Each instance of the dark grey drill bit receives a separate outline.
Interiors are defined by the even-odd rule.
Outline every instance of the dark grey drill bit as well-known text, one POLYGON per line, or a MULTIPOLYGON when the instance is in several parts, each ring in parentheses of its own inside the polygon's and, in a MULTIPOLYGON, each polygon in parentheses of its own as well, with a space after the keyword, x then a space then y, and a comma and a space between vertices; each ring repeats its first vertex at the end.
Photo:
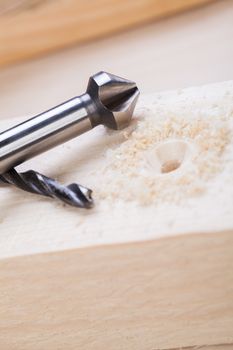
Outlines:
POLYGON ((26 171, 28 172, 19 173, 13 168, 8 171, 2 175, 0 175, 0 183, 13 185, 25 191, 57 199, 65 203, 75 207, 90 209, 93 205, 93 201, 91 196, 92 192, 91 190, 85 187, 75 183, 65 186, 60 184, 56 181, 41 174, 32 170, 26 171))
POLYGON ((91 196, 91 190, 78 184, 71 184, 67 186, 60 185, 58 182, 43 175, 31 170, 23 173, 19 173, 13 168, 25 161, 51 148, 92 129, 101 124, 114 130, 122 129, 129 125, 139 94, 136 84, 133 82, 105 72, 99 72, 90 78, 86 93, 70 100, 5 131, 0 134, 0 181, 4 184, 11 184, 23 190, 34 193, 58 199, 70 205, 78 207, 90 208, 93 204, 91 196))

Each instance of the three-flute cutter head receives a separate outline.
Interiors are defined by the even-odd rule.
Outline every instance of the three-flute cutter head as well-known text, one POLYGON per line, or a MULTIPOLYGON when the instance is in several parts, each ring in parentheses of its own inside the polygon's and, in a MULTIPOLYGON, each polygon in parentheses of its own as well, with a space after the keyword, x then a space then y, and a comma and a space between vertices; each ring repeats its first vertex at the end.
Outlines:
POLYGON ((98 106, 99 113, 98 116, 95 116, 94 125, 102 124, 110 128, 115 130, 122 129, 128 126, 131 120, 136 103, 139 96, 139 91, 135 83, 131 81, 111 74, 106 72, 100 72, 90 77, 87 89, 87 92, 98 106))

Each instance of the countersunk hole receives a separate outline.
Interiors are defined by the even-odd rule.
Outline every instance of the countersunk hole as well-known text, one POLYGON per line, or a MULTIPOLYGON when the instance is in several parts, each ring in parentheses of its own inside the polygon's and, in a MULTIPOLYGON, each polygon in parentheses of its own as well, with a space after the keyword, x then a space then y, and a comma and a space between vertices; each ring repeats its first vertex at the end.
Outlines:
POLYGON ((168 161, 163 164, 162 163, 161 169, 161 173, 169 173, 173 171, 174 171, 180 167, 181 163, 180 161, 176 160, 170 160, 172 161, 168 161))
POLYGON ((182 168, 185 161, 189 159, 190 155, 190 147, 189 143, 184 140, 174 139, 168 140, 162 142, 154 148, 152 148, 146 157, 146 169, 155 173, 164 175, 167 174, 172 173, 182 168))

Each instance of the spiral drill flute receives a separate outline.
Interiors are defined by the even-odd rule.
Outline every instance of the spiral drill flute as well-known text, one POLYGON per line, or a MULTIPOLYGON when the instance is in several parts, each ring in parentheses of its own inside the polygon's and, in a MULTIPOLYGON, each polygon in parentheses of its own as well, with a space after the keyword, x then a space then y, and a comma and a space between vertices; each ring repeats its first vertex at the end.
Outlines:
POLYGON ((92 191, 85 187, 75 183, 65 186, 60 184, 56 181, 32 170, 22 173, 18 173, 14 168, 21 163, 54 147, 84 133, 101 124, 111 129, 118 130, 125 128, 129 125, 139 94, 139 90, 134 82, 119 77, 105 72, 100 72, 90 77, 86 93, 65 102, 18 125, 0 133, 0 183, 13 185, 25 191, 53 198, 75 207, 90 208, 93 206, 92 191))

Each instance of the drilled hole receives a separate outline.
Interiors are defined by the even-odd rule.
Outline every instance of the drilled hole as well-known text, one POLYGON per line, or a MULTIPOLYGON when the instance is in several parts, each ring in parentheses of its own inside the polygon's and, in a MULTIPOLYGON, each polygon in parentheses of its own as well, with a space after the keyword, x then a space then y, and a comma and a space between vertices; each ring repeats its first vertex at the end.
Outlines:
POLYGON ((170 140, 162 142, 150 151, 145 158, 145 162, 147 171, 153 171, 154 174, 166 174, 174 172, 182 167, 184 162, 186 162, 190 155, 190 150, 189 143, 183 140, 178 140, 170 140))
POLYGON ((174 171, 180 167, 181 164, 182 163, 176 160, 170 160, 172 161, 168 161, 163 164, 162 163, 161 169, 161 173, 169 173, 173 171, 174 171))

